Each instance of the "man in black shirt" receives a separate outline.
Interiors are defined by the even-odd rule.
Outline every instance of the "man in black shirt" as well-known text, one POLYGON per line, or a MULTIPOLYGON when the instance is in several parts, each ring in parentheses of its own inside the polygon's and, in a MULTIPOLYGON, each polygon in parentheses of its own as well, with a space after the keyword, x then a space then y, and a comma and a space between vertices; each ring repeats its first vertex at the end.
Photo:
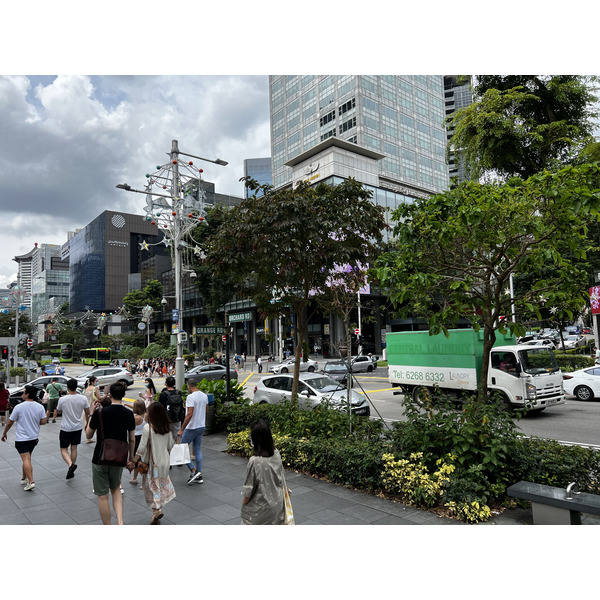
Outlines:
POLYGON ((91 418, 86 430, 86 439, 91 439, 98 430, 97 442, 92 459, 92 470, 94 493, 98 496, 99 510, 103 524, 111 525, 111 513, 108 494, 111 493, 116 518, 119 525, 123 525, 123 498, 120 492, 120 486, 123 467, 127 464, 127 459, 122 465, 108 464, 101 464, 100 459, 103 443, 103 438, 121 440, 129 444, 128 460, 132 460, 134 456, 135 434, 135 424, 133 412, 121 404, 125 393, 125 387, 118 382, 110 387, 111 404, 103 408, 95 407, 91 418))

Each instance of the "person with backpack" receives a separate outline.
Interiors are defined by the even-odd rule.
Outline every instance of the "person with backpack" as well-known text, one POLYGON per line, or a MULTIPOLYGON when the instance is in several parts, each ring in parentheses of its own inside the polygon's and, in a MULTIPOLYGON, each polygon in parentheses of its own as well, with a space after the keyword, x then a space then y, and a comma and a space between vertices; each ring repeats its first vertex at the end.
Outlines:
POLYGON ((159 398, 159 402, 163 405, 167 412, 171 426, 174 440, 175 439, 185 417, 185 408, 183 402, 183 398, 180 390, 175 389, 176 381, 173 376, 168 376, 165 381, 166 386, 161 392, 159 398))

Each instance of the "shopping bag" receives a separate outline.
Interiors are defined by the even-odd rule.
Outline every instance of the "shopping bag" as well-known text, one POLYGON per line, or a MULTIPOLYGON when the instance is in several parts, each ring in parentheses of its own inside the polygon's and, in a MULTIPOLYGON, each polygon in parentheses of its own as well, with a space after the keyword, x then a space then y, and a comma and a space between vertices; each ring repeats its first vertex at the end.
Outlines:
POLYGON ((174 466, 187 464, 191 462, 189 448, 189 444, 175 444, 172 449, 170 453, 170 465, 174 466))

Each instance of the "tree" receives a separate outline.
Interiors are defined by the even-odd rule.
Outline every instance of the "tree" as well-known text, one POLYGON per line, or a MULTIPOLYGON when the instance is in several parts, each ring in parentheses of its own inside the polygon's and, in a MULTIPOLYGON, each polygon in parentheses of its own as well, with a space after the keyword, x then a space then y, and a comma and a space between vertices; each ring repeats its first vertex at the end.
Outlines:
POLYGON ((161 310, 162 290, 162 284, 156 280, 149 280, 146 284, 143 290, 133 290, 123 297, 123 304, 128 312, 133 315, 139 314, 143 306, 150 305, 156 311, 161 310))
POLYGON ((519 75, 515 76, 478 76, 474 91, 475 101, 470 105, 455 112, 447 121, 449 127, 454 128, 454 133, 449 143, 448 152, 456 151, 466 170, 475 180, 487 171, 494 171, 501 177, 517 176, 527 178, 545 169, 555 169, 571 163, 578 153, 592 142, 592 133, 595 126, 593 119, 597 116, 592 107, 597 100, 594 86, 596 79, 592 77, 574 76, 546 76, 519 75))
POLYGON ((382 215, 383 209, 370 200, 371 193, 355 180, 349 179, 334 187, 322 183, 312 188, 307 182, 302 182, 293 188, 274 191, 270 185, 259 186, 255 181, 247 180, 247 185, 254 193, 227 214, 218 230, 209 240, 206 262, 217 277, 227 276, 234 284, 237 291, 251 297, 260 311, 267 315, 274 315, 286 311, 289 306, 296 317, 297 353, 296 351, 292 397, 297 393, 302 344, 306 338, 308 321, 306 312, 311 302, 317 303, 333 274, 338 281, 345 278, 343 267, 368 263, 381 239, 385 223, 382 215))
POLYGON ((535 175, 524 181, 515 179, 505 184, 481 184, 467 181, 454 189, 417 203, 404 205, 395 210, 394 247, 378 259, 373 272, 393 303, 402 313, 425 317, 433 334, 457 325, 459 318, 467 319, 476 330, 484 329, 484 353, 478 395, 481 400, 485 394, 489 356, 497 331, 523 335, 522 324, 511 320, 511 301, 508 291, 511 273, 531 273, 534 283, 514 299, 517 315, 539 314, 540 301, 569 311, 587 302, 585 290, 587 275, 581 264, 590 248, 586 225, 591 215, 598 221, 600 191, 595 184, 600 173, 599 165, 583 165, 535 175))

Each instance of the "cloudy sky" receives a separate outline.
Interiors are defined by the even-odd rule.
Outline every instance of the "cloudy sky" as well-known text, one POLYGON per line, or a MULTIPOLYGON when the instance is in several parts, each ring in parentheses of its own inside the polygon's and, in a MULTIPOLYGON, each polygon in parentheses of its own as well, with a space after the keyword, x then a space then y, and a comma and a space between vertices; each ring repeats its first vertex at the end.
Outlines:
POLYGON ((142 190, 146 181, 145 174, 156 170, 156 166, 164 163, 173 139, 178 139, 180 151, 211 159, 221 158, 229 163, 226 167, 203 163, 204 179, 215 182, 217 192, 241 196, 244 190, 238 179, 243 176, 243 159, 270 155, 268 96, 268 78, 264 76, 87 76, 83 75, 45 76, 0 75, 0 206, 3 222, 0 261, 0 288, 15 280, 17 265, 11 258, 29 251, 35 242, 61 244, 66 241, 66 231, 84 226, 106 209, 142 214, 145 197, 115 189, 118 183, 126 182, 142 190))

